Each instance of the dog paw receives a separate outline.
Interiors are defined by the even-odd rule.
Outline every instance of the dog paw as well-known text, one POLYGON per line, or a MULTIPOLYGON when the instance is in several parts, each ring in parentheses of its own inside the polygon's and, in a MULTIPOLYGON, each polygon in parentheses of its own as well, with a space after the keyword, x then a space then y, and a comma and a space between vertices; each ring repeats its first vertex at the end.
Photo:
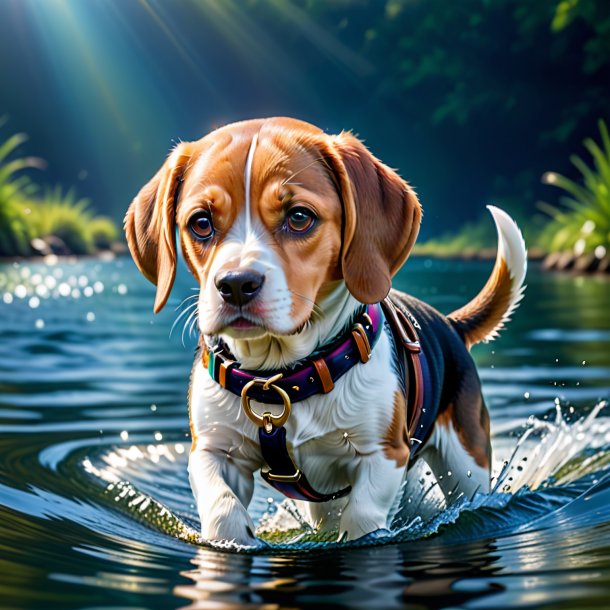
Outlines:
POLYGON ((350 511, 348 506, 345 510, 341 518, 339 532, 339 540, 344 541, 352 541, 360 538, 375 531, 386 528, 386 515, 379 514, 377 515, 354 509, 350 511))
POLYGON ((251 546, 257 542, 254 533, 255 527, 250 516, 245 508, 236 497, 229 494, 225 494, 217 499, 212 505, 209 511, 204 514, 200 514, 201 522, 201 534, 204 539, 210 541, 230 541, 240 545, 251 546))

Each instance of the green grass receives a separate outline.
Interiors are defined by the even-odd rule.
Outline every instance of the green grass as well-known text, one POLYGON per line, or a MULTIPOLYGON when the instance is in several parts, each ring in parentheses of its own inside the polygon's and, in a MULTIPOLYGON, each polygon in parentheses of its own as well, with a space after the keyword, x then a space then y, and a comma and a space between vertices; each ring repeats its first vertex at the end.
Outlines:
POLYGON ((27 214, 21 202, 25 198, 31 196, 37 188, 23 171, 32 168, 38 168, 42 165, 40 160, 27 157, 9 158, 27 138, 24 134, 16 134, 0 145, 0 256, 28 255, 31 251, 30 242, 32 235, 28 222, 27 214))
POLYGON ((71 254, 81 255, 94 253, 99 250, 108 249, 118 238, 118 229, 111 219, 101 216, 96 216, 91 208, 89 200, 77 197, 73 189, 64 192, 59 186, 45 191, 41 198, 37 197, 38 187, 23 171, 28 169, 42 167, 42 162, 38 159, 27 157, 10 158, 27 138, 22 134, 16 134, 0 145, 0 256, 27 256, 35 254, 31 244, 35 238, 61 240, 71 254))
POLYGON ((481 251, 494 248, 496 244, 496 236, 492 218, 488 215, 474 222, 464 224, 458 232, 450 232, 422 243, 416 244, 413 251, 414 255, 427 255, 439 257, 473 257, 479 255, 481 251))
POLYGON ((610 139, 605 121, 600 120, 598 124, 601 138, 601 146, 591 138, 587 138, 583 143, 591 156, 592 166, 575 154, 569 159, 582 175, 582 180, 577 182, 553 172, 545 173, 542 181, 567 193, 559 199, 560 206, 556 207, 545 203, 540 204, 542 209, 552 218, 540 236, 540 245, 549 251, 571 251, 578 255, 592 253, 601 258, 605 253, 610 252, 610 139))
MULTIPOLYGON (((577 182, 555 172, 547 172, 543 177, 543 182, 560 189, 566 194, 559 198, 559 207, 542 202, 538 205, 545 216, 518 217, 517 221, 524 234, 530 252, 541 254, 568 251, 578 255, 594 254, 599 258, 610 252, 610 138, 605 121, 599 120, 601 145, 589 138, 584 141, 584 146, 590 154, 592 163, 588 164, 579 156, 573 155, 570 159, 583 178, 577 182)), ((486 215, 477 221, 465 224, 461 229, 416 245, 414 254, 444 257, 473 257, 488 252, 496 247, 496 236, 491 218, 486 215)))

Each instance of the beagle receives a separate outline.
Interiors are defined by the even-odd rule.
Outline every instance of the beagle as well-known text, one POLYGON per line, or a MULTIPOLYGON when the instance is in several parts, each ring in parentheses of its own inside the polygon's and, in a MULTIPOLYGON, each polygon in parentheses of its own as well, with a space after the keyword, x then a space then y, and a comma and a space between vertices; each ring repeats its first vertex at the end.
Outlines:
POLYGON ((189 475, 205 539, 252 544, 255 527, 246 509, 253 495, 254 475, 259 469, 267 482, 301 504, 313 527, 326 531, 337 530, 339 539, 353 540, 384 527, 410 465, 422 458, 431 467, 448 502, 489 490, 491 457, 489 421, 476 368, 468 350, 473 344, 495 337, 521 299, 526 268, 526 248, 516 223, 503 211, 490 207, 499 235, 498 255, 488 283, 470 303, 446 316, 419 300, 391 290, 391 278, 406 260, 418 235, 421 207, 412 188, 350 133, 330 135, 307 123, 289 118, 270 118, 229 124, 194 142, 181 142, 147 185, 137 195, 126 213, 125 228, 130 251, 141 273, 156 286, 155 313, 167 302, 176 272, 176 233, 185 261, 200 286, 197 309, 201 341, 192 371, 189 400, 192 447, 189 460, 189 475))

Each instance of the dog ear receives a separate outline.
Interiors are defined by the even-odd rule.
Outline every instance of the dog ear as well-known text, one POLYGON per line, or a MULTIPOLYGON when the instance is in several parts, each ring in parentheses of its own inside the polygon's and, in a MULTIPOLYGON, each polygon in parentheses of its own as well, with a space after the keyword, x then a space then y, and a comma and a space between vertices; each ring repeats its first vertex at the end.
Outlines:
POLYGON ((124 225, 129 248, 136 265, 146 278, 158 287, 153 312, 158 313, 164 306, 169 296, 176 274, 176 249, 175 224, 176 200, 185 169, 190 158, 186 144, 180 144, 170 155, 159 171, 140 191, 131 204, 125 217, 124 225))
POLYGON ((413 190, 397 173, 385 165, 372 155, 362 142, 350 133, 345 132, 331 138, 332 151, 329 160, 339 187, 344 213, 342 263, 343 276, 350 293, 362 303, 375 303, 385 299, 391 287, 391 279, 408 257, 418 234, 421 220, 421 206, 413 190))

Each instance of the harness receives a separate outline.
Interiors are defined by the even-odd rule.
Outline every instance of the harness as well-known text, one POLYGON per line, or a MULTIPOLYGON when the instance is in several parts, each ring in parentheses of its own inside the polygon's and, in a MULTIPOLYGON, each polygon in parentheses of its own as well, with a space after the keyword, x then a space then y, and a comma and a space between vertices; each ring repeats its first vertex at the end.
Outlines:
POLYGON ((426 387, 430 387, 430 370, 416 330, 421 328, 411 313, 396 306, 388 297, 381 304, 367 305, 356 317, 350 329, 322 351, 316 352, 293 368, 269 372, 268 377, 261 377, 254 371, 243 370, 222 341, 211 349, 202 344, 202 359, 211 377, 225 389, 240 397, 245 414, 257 426, 260 446, 267 468, 261 469, 261 475, 266 482, 289 498, 314 502, 325 502, 345 496, 351 491, 351 485, 329 494, 315 490, 290 455, 287 445, 285 424, 289 417, 293 404, 317 394, 329 394, 334 388, 335 382, 358 363, 367 364, 386 324, 390 327, 406 377, 407 431, 411 447, 411 459, 418 450, 432 426, 436 413, 426 405, 426 387), (266 404, 284 405, 278 416, 267 410, 260 414, 252 408, 251 400, 266 404))

